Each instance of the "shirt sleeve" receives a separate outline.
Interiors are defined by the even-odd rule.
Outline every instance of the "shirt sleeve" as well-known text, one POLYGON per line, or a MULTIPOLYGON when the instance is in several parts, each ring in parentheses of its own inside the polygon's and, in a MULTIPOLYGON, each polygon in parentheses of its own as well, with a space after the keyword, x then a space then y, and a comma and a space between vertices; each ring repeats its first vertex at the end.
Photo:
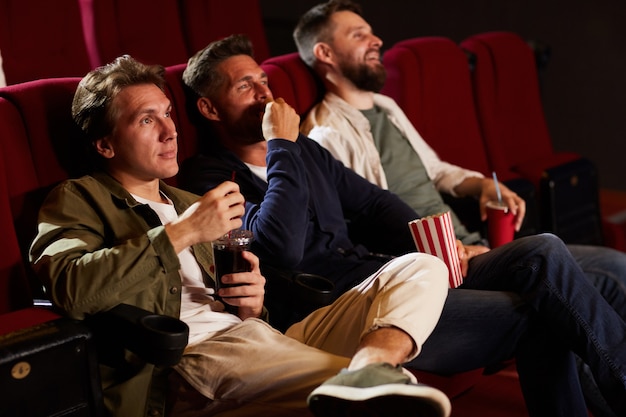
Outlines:
POLYGON ((253 231, 255 238, 255 250, 259 252, 259 258, 274 259, 286 268, 292 268, 300 263, 304 256, 308 224, 308 208, 309 194, 305 164, 300 155, 298 144, 282 139, 274 139, 268 142, 268 149, 266 158, 268 170, 267 175, 268 186, 263 198, 259 203, 247 202, 244 223, 247 228, 253 231))
MULTIPOLYGON (((126 210, 105 209, 87 200, 82 192, 70 184, 65 184, 54 189, 44 203, 39 213, 38 233, 31 247, 30 258, 34 271, 43 281, 50 293, 53 303, 61 308, 72 317, 82 319, 85 315, 107 310, 127 299, 130 303, 153 311, 161 296, 172 283, 165 280, 164 275, 177 271, 180 267, 178 258, 162 225, 150 229, 146 226, 133 227, 133 219, 123 214, 126 210)), ((180 282, 174 284, 180 286, 180 282)))

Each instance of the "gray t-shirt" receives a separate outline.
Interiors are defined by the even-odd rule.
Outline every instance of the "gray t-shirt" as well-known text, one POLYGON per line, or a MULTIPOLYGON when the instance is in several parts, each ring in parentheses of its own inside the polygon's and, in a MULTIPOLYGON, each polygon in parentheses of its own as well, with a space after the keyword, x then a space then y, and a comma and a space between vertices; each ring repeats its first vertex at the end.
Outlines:
POLYGON ((433 182, 429 177, 421 159, 411 146, 409 142, 389 119, 385 113, 376 106, 371 109, 361 111, 370 123, 375 145, 380 155, 381 162, 387 179, 389 190, 397 195, 421 216, 426 216, 450 211, 456 236, 466 244, 480 243, 481 238, 478 233, 470 233, 447 204, 443 200, 441 194, 437 191, 433 182))

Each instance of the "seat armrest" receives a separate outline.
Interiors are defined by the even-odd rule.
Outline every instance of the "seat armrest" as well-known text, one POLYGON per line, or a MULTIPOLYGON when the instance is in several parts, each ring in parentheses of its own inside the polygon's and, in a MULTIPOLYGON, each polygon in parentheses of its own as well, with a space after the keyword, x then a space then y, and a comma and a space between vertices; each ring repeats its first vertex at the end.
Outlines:
POLYGON ((84 322, 61 317, 49 311, 38 308, 31 308, 0 315, 0 320, 16 320, 20 327, 0 335, 0 384, 2 391, 0 398, 0 415, 5 416, 87 416, 102 417, 106 415, 103 402, 100 378, 92 330, 84 322))
POLYGON ((110 364, 123 349, 129 350, 148 362, 160 366, 172 366, 178 363, 188 342, 189 330, 188 326, 177 318, 153 313, 132 305, 121 304, 108 311, 96 314, 86 320, 89 326, 94 332, 99 353, 99 358, 102 362, 110 364))
POLYGON ((266 279, 266 285, 265 304, 269 312, 269 323, 280 331, 284 331, 292 324, 300 320, 314 310, 329 304, 333 301, 334 291, 334 282, 323 276, 278 268, 267 264, 262 264, 261 270, 266 279))
POLYGON ((81 321, 60 316, 50 309, 34 308, 20 310, 0 315, 0 370, 0 383, 3 393, 0 403, 0 415, 59 416, 79 415, 101 417, 108 415, 104 407, 98 363, 117 368, 117 372, 135 371, 139 361, 126 362, 126 349, 134 353, 147 362, 160 366, 171 366, 178 363, 187 344, 189 331, 188 326, 176 318, 155 314, 131 305, 121 304, 111 310, 91 316, 81 321))

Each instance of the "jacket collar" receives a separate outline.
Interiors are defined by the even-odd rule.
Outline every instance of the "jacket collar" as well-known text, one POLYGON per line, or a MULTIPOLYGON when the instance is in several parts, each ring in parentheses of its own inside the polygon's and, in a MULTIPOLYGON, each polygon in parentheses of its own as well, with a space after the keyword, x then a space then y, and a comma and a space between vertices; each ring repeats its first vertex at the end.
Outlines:
MULTIPOLYGON (((117 180, 107 173, 103 171, 99 171, 92 174, 92 177, 105 186, 116 200, 117 200, 119 204, 129 208, 133 208, 141 204, 134 199, 133 197, 117 180)), ((178 199, 175 193, 169 192, 172 188, 160 179, 159 184, 159 189, 172 200, 177 211, 180 213, 188 207, 188 204, 178 199)))

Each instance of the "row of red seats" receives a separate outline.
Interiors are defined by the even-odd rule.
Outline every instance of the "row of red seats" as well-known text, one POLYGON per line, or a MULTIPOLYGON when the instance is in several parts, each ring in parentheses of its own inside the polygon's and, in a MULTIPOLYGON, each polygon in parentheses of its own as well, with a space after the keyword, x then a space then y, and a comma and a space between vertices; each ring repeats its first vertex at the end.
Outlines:
POLYGON ((231 2, 219 0, 102 0, 0 0, 0 50, 5 78, 7 85, 43 78, 73 76, 81 76, 96 67, 110 62, 117 56, 128 54, 143 62, 171 65, 187 61, 189 57, 213 40, 235 33, 245 33, 253 40, 258 60, 264 60, 270 56, 258 0, 231 2))
MULTIPOLYGON (((504 181, 525 177, 531 180, 538 195, 544 194, 538 207, 531 207, 524 232, 553 231, 570 243, 601 243, 603 239, 600 222, 596 172, 591 163, 573 153, 554 153, 542 111, 532 51, 519 37, 510 36, 503 40, 494 40, 486 35, 466 40, 461 46, 473 52, 480 61, 495 60, 477 66, 472 76, 482 87, 469 91, 465 61, 459 54, 443 54, 445 41, 428 47, 408 41, 399 43, 384 56, 390 75, 384 92, 395 98, 424 137, 445 159, 488 174, 494 169, 504 181), (547 170, 555 167, 564 167, 550 177, 547 170), (474 100, 481 111, 476 114, 469 100, 474 100), (497 79, 499 84, 488 84, 497 79), (426 55, 426 60, 416 59, 426 55)), ((38 78, 70 75, 81 76, 93 67, 109 62, 121 54, 128 53, 144 62, 171 65, 185 62, 189 56, 212 40, 239 31, 246 33, 254 40, 258 61, 265 61, 269 54, 258 0, 235 3, 216 0, 138 0, 131 1, 59 0, 63 2, 0 0, 0 45, 8 84, 38 78)), ((293 95, 294 100, 309 100, 299 92, 293 95)), ((522 196, 528 191, 517 190, 522 196)))
POLYGON ((527 42, 514 33, 492 32, 469 37, 457 45, 446 39, 416 39, 399 42, 385 56, 385 64, 392 74, 384 90, 396 98, 402 106, 413 106, 409 116, 428 141, 445 159, 461 165, 473 164, 472 168, 487 174, 496 171, 500 179, 509 180, 521 177, 531 182, 535 189, 539 219, 537 231, 549 231, 555 233, 568 243, 603 244, 597 171, 591 161, 574 152, 555 152, 543 113, 534 52, 527 42), (418 92, 420 99, 406 96, 408 81, 419 84, 409 91, 418 92), (474 70, 467 71, 467 54, 471 54, 474 70), (422 77, 410 77, 415 72, 424 72, 422 77), (403 65, 403 71, 397 71, 403 65))

